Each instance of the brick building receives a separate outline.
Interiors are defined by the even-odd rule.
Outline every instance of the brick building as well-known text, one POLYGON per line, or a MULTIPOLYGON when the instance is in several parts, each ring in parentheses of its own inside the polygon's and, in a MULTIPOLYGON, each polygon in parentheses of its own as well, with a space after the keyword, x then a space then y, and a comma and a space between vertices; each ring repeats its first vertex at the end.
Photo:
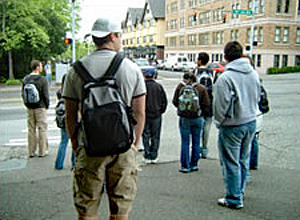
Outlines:
MULTIPOLYGON (((190 59, 195 61, 197 54, 201 51, 206 51, 210 56, 212 62, 223 61, 223 48, 228 41, 237 40, 245 47, 250 45, 252 20, 252 15, 234 14, 232 10, 252 10, 253 4, 252 0, 166 0, 166 8, 165 57, 176 55, 187 55, 190 59)), ((266 73, 267 69, 274 66, 279 67, 300 65, 300 0, 254 0, 254 33, 253 40, 258 44, 253 49, 253 57, 258 72, 262 73, 266 73)), ((244 52, 249 54, 249 51, 244 52)))

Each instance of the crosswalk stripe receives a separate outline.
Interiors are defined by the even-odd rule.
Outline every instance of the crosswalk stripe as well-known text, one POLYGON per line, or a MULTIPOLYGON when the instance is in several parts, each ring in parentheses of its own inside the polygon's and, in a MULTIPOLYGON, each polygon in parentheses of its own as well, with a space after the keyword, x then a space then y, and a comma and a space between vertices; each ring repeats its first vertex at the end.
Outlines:
MULTIPOLYGON (((27 139, 12 139, 7 143, 3 145, 6 146, 27 146, 28 142, 27 144, 27 139)), ((61 139, 61 137, 59 136, 51 136, 49 137, 48 138, 48 144, 59 144, 61 139)))

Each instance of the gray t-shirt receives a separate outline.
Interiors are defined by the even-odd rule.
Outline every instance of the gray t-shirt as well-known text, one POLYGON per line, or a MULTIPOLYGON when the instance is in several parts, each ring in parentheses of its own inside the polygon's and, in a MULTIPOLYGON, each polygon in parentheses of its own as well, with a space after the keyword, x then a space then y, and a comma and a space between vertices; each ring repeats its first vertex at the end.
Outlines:
MULTIPOLYGON (((138 97, 146 93, 146 89, 142 72, 141 71, 138 66, 128 59, 126 57, 121 64, 115 76, 117 84, 124 99, 128 106, 131 106, 131 102, 133 98, 138 97)), ((115 56, 116 52, 109 50, 99 50, 101 51, 96 51, 85 57, 81 61, 84 66, 93 77, 96 78, 103 76, 114 56, 115 56)), ((75 72, 73 68, 70 68, 67 75, 64 85, 63 93, 63 97, 69 99, 73 99, 77 100, 81 102, 83 98, 83 81, 79 75, 79 74, 75 72)))
MULTIPOLYGON (((125 102, 130 106, 133 98, 146 94, 146 88, 142 72, 141 71, 138 66, 128 59, 126 57, 122 62, 117 71, 115 75, 117 84, 119 88, 125 102)), ((102 50, 100 51, 96 51, 85 57, 81 61, 84 66, 93 77, 96 78, 103 76, 116 53, 116 52, 108 50, 102 50)), ((79 75, 79 74, 75 72, 73 67, 71 67, 68 72, 66 77, 62 94, 64 98, 76 100, 82 103, 83 97, 83 81, 79 75)), ((82 146, 84 145, 83 138, 83 133, 81 128, 80 128, 77 135, 78 144, 82 146)))

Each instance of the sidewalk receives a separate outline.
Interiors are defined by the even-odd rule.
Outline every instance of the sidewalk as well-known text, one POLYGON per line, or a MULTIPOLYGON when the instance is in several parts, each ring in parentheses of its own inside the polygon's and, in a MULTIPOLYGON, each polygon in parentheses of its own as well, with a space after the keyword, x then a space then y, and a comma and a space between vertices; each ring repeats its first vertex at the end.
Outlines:
MULTIPOLYGON (((200 161, 200 171, 184 175, 178 171, 180 161, 145 166, 139 172, 137 196, 129 219, 148 220, 170 220, 219 219, 223 220, 248 219, 280 219, 293 220, 300 219, 300 200, 299 175, 298 171, 278 169, 270 167, 262 167, 258 170, 253 172, 251 180, 246 190, 244 209, 237 211, 217 206, 217 199, 223 196, 224 189, 218 160, 207 159, 200 161)), ((30 158, 26 169, 6 172, 1 172, 1 189, 0 220, 13 220, 17 219, 24 220, 76 220, 76 212, 72 203, 72 173, 68 167, 60 172, 53 169, 55 154, 51 153, 47 158, 30 158)), ((105 219, 108 214, 108 205, 107 198, 105 195, 99 210, 100 219, 105 219)))

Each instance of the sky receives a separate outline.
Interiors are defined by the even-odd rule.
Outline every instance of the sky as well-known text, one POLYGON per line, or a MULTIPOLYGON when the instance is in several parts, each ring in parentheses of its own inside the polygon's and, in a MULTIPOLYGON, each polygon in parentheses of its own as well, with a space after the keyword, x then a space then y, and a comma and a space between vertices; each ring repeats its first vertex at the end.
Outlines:
POLYGON ((78 34, 75 38, 83 40, 84 36, 90 32, 93 24, 96 19, 100 17, 105 17, 116 21, 121 22, 125 20, 127 9, 130 7, 134 7, 143 8, 146 0, 79 0, 81 5, 81 12, 79 13, 81 17, 80 25, 80 29, 78 34))

